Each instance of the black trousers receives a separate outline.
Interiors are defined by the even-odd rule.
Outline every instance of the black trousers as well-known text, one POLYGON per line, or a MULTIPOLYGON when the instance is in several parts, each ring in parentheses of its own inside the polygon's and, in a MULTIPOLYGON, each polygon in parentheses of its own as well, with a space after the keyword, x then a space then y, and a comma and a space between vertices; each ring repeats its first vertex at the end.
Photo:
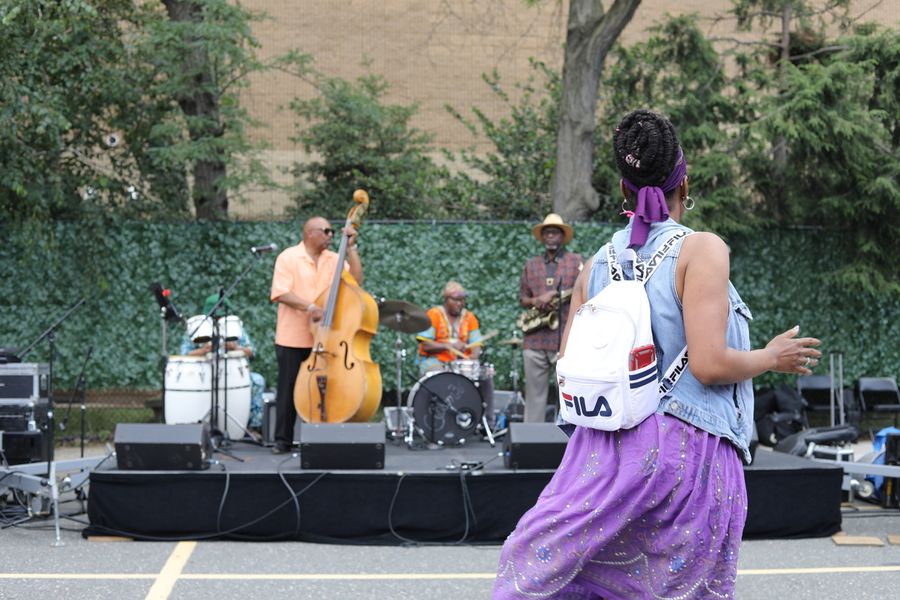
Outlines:
POLYGON ((294 427, 297 415, 294 403, 294 388, 301 363, 311 354, 311 348, 297 348, 280 346, 276 344, 275 346, 278 369, 276 396, 276 421, 275 438, 276 444, 290 446, 293 442, 294 427))

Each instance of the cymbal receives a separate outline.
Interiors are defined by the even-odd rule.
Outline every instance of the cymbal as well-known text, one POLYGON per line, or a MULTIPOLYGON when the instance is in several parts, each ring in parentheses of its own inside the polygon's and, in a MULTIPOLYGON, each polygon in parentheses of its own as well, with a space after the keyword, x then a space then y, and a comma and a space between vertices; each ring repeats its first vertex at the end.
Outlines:
POLYGON ((502 345, 521 346, 523 343, 523 339, 518 337, 510 338, 498 341, 497 344, 502 345))
POLYGON ((379 305, 379 323, 389 328, 405 333, 417 333, 428 329, 431 325, 431 321, 425 310, 414 304, 400 300, 386 300, 379 305))

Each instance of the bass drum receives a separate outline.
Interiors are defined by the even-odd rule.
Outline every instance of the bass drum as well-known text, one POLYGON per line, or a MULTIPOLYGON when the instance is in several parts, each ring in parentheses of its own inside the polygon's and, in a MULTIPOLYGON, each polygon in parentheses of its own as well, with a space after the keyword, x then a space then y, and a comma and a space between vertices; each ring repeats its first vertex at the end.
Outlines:
POLYGON ((461 445, 465 443, 467 436, 474 432, 481 420, 483 411, 481 395, 473 382, 464 376, 448 372, 427 373, 410 390, 407 403, 412 409, 414 421, 428 442, 444 445, 461 445))

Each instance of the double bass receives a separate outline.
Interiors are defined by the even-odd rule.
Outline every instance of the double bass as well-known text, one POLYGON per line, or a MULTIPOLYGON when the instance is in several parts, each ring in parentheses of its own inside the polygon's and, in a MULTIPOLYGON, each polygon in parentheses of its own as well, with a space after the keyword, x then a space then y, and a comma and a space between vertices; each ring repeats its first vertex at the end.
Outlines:
MULTIPOLYGON (((382 382, 378 364, 371 360, 370 344, 378 326, 378 308, 374 299, 360 287, 351 274, 344 269, 349 236, 343 233, 337 264, 329 290, 323 293, 314 302, 324 308, 323 319, 311 326, 314 339, 310 356, 301 364, 294 390, 294 403, 298 414, 305 422, 365 422, 370 420, 381 402, 382 382)), ((369 198, 364 190, 356 190, 353 195, 354 205, 348 213, 345 226, 358 228, 368 208, 369 198)))

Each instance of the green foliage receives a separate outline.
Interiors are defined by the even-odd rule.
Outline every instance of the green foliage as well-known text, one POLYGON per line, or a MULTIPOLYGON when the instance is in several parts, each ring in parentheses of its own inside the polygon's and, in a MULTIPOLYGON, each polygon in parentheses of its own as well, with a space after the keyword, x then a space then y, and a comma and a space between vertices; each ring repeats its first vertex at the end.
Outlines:
MULTIPOLYGON (((147 286, 155 280, 172 289, 177 307, 187 316, 199 313, 206 295, 230 284, 246 267, 254 265, 230 298, 259 351, 252 366, 274 387, 276 367, 273 344, 276 310, 268 299, 274 257, 253 258, 246 249, 271 240, 283 247, 298 243, 300 223, 251 223, 169 224, 131 223, 110 231, 106 238, 93 237, 87 225, 55 224, 40 244, 33 243, 27 230, 6 226, 1 230, 0 265, 8 276, 0 280, 0 311, 13 317, 0 320, 1 345, 25 347, 83 295, 89 301, 57 330, 55 370, 59 389, 72 388, 88 344, 95 347, 86 375, 89 389, 152 389, 161 385, 159 309, 147 286)), ((850 381, 860 376, 899 375, 900 306, 893 295, 859 291, 851 294, 822 275, 841 259, 842 231, 775 229, 759 234, 735 235, 732 240, 732 280, 756 316, 751 326, 752 343, 759 348, 773 336, 799 323, 804 333, 823 338, 823 351, 844 350, 846 378, 850 381)), ((498 329, 502 338, 514 334, 519 277, 525 260, 540 250, 527 224, 468 223, 464 224, 416 223, 403 225, 370 223, 362 229, 362 257, 366 274, 365 286, 374 296, 411 301, 425 308, 440 302, 441 287, 450 278, 458 279, 473 292, 469 304, 487 331, 498 329)), ((578 224, 570 249, 587 257, 608 240, 615 227, 606 223, 578 224)), ((394 388, 395 332, 381 327, 373 342, 372 355, 381 366, 385 389, 394 388)), ((510 389, 511 352, 509 347, 489 345, 485 360, 496 364, 497 389, 510 389)), ((403 334, 400 341, 406 350, 403 389, 409 389, 415 379, 415 336, 403 334)), ((168 352, 177 354, 183 326, 170 326, 168 352)), ((27 361, 45 362, 48 358, 46 340, 28 354, 27 361)), ((759 385, 791 381, 789 376, 770 375, 757 379, 759 385)))
POLYGON ((457 178, 463 194, 477 204, 481 217, 488 218, 540 220, 553 209, 549 191, 556 160, 556 137, 559 120, 560 76, 542 63, 532 59, 531 66, 534 72, 525 84, 515 84, 521 100, 513 105, 507 92, 502 88, 500 75, 495 71, 490 75, 483 75, 484 80, 491 90, 509 108, 509 116, 493 120, 477 107, 472 108, 474 120, 468 118, 450 105, 445 108, 474 135, 482 135, 493 144, 494 149, 488 153, 478 152, 472 149, 462 151, 456 159, 474 171, 472 175, 462 171, 457 178))
POLYGON ((896 88, 900 75, 900 35, 893 31, 882 31, 871 35, 853 36, 839 40, 847 50, 821 57, 820 61, 784 66, 783 93, 762 98, 758 110, 766 117, 745 127, 747 138, 754 141, 745 147, 747 176, 763 200, 757 208, 759 215, 782 224, 842 226, 847 232, 840 239, 842 256, 827 272, 832 279, 866 289, 899 291, 897 257, 900 247, 900 139, 898 132, 896 88), (784 165, 769 158, 770 140, 783 139, 788 149, 784 165))
POLYGON ((307 152, 316 152, 319 157, 304 163, 295 163, 292 170, 294 177, 295 214, 321 214, 333 217, 344 214, 355 189, 365 188, 373 199, 372 217, 394 219, 443 217, 454 213, 454 207, 443 187, 449 173, 436 165, 428 155, 432 136, 410 126, 409 122, 418 109, 417 105, 388 105, 383 101, 390 85, 383 77, 375 75, 361 76, 354 82, 318 75, 316 83, 319 95, 307 100, 295 99, 289 106, 310 125, 293 140, 302 143, 307 152))
POLYGON ((729 11, 737 17, 738 27, 744 30, 749 30, 756 24, 765 29, 777 22, 780 23, 786 7, 789 7, 791 19, 799 21, 800 27, 806 29, 814 28, 823 29, 826 25, 836 23, 840 26, 845 26, 848 22, 848 15, 850 0, 732 0, 732 9, 729 11))
POLYGON ((249 25, 254 16, 224 0, 195 0, 205 18, 199 22, 177 23, 169 20, 160 4, 127 0, 72 0, 65 2, 0 0, 0 117, 5 126, 0 131, 0 211, 8 219, 81 219, 128 218, 188 218, 191 189, 187 173, 199 162, 222 159, 229 169, 227 178, 216 184, 233 193, 247 183, 269 181, 254 156, 245 129, 251 122, 238 100, 238 91, 246 83, 248 74, 264 67, 255 59, 249 25), (193 92, 216 98, 219 112, 214 119, 184 113, 177 103, 193 92), (185 56, 193 51, 202 53, 215 64, 215 75, 198 88, 198 74, 185 66, 185 56))

